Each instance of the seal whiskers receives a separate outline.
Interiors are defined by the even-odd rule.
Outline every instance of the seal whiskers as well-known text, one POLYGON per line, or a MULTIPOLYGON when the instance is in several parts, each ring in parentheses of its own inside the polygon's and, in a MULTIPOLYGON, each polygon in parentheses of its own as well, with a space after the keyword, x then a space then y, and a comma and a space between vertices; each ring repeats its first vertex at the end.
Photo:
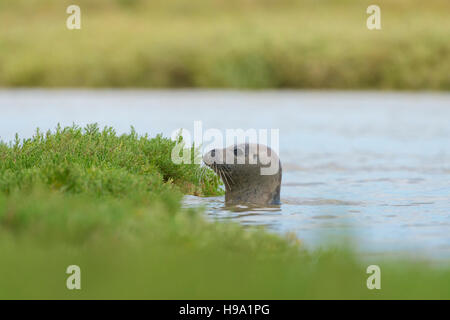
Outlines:
POLYGON ((223 169, 219 169, 220 175, 222 179, 231 191, 231 187, 226 174, 224 170, 223 169))
POLYGON ((230 187, 228 180, 226 179, 224 171, 215 163, 214 162, 211 166, 212 169, 217 173, 224 183, 229 189, 230 187))
MULTIPOLYGON (((226 167, 225 166, 223 170, 224 172, 225 173, 226 173, 228 179, 231 180, 232 185, 236 184, 235 183, 232 177, 230 169, 226 167)), ((229 189, 231 190, 231 185, 229 185, 229 189)), ((238 185, 240 185, 239 182, 238 185)))

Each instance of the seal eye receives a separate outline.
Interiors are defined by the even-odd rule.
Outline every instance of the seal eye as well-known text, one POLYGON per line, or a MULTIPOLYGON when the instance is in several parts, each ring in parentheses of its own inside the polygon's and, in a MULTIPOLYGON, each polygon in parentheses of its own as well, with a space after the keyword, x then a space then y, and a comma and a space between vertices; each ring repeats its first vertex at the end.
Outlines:
POLYGON ((212 149, 210 153, 212 157, 215 157, 215 149, 214 149, 213 150, 212 149))
POLYGON ((237 148, 234 149, 234 154, 236 157, 242 155, 243 153, 241 149, 237 148))

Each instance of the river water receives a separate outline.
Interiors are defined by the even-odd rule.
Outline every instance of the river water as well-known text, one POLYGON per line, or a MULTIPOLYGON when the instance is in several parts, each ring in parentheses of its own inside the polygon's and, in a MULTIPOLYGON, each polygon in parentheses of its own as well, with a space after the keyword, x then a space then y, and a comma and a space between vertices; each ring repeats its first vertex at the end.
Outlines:
POLYGON ((279 209, 259 209, 232 211, 223 208, 223 197, 201 198, 190 196, 185 199, 185 206, 204 206, 209 219, 223 221, 233 220, 242 224, 263 226, 275 232, 294 232, 307 247, 316 247, 343 242, 366 254, 400 255, 422 258, 450 259, 450 93, 305 92, 276 91, 248 92, 224 91, 130 91, 104 90, 92 91, 2 90, 0 94, 0 139, 10 141, 17 132, 22 137, 30 137, 38 126, 41 130, 54 129, 58 123, 62 125, 97 123, 112 126, 119 132, 129 132, 131 124, 140 133, 171 135, 178 127, 194 131, 194 121, 202 121, 203 130, 211 128, 224 129, 279 129, 279 151, 283 166, 282 205, 279 209))

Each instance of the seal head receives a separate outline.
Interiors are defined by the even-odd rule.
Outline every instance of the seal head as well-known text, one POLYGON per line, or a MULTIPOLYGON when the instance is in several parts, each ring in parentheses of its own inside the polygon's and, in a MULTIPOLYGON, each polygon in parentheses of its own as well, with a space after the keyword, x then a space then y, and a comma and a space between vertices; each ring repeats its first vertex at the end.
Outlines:
POLYGON ((226 189, 225 198, 226 205, 248 204, 257 206, 268 205, 280 205, 280 192, 282 176, 282 172, 281 163, 277 154, 271 149, 265 145, 245 143, 222 149, 212 149, 203 156, 204 163, 215 171, 223 181, 226 189))

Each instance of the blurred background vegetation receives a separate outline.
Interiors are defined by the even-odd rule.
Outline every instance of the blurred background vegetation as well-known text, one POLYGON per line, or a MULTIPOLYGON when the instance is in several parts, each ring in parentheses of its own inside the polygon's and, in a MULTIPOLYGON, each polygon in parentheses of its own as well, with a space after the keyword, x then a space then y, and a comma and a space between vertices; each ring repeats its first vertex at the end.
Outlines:
POLYGON ((366 27, 366 9, 373 1, 357 0, 151 0, 0 0, 0 87, 66 87, 221 88, 300 88, 450 90, 450 26, 449 22, 450 2, 445 0, 380 0, 376 2, 381 8, 382 31, 369 31, 366 27), (82 29, 73 31, 66 30, 66 8, 72 4, 80 5, 82 13, 82 29))
MULTIPOLYGON (((245 228, 233 223, 212 223, 205 220, 201 209, 184 209, 181 202, 184 194, 215 195, 222 193, 217 177, 194 166, 174 165, 169 158, 173 142, 160 136, 150 138, 132 133, 118 136, 111 127, 104 130, 92 125, 82 129, 75 126, 48 133, 37 132, 33 138, 0 144, 0 298, 143 298, 212 299, 229 298, 264 299, 339 298, 450 298, 450 267, 423 262, 361 258, 350 251, 330 248, 309 252, 292 235, 278 236, 257 228, 245 228), (82 271, 82 291, 70 291, 65 288, 66 269, 69 264, 78 264, 82 271), (366 286, 366 267, 371 264, 380 265, 383 273, 382 291, 369 291, 366 286)), ((366 27, 366 8, 373 2, 361 0, 50 0, 0 0, 0 87, 34 87, 249 88, 253 89, 276 88, 450 90, 450 26, 448 19, 450 4, 447 0, 378 0, 382 13, 382 31, 369 31, 366 27), (78 3, 82 11, 82 30, 66 30, 67 6, 78 3)))

